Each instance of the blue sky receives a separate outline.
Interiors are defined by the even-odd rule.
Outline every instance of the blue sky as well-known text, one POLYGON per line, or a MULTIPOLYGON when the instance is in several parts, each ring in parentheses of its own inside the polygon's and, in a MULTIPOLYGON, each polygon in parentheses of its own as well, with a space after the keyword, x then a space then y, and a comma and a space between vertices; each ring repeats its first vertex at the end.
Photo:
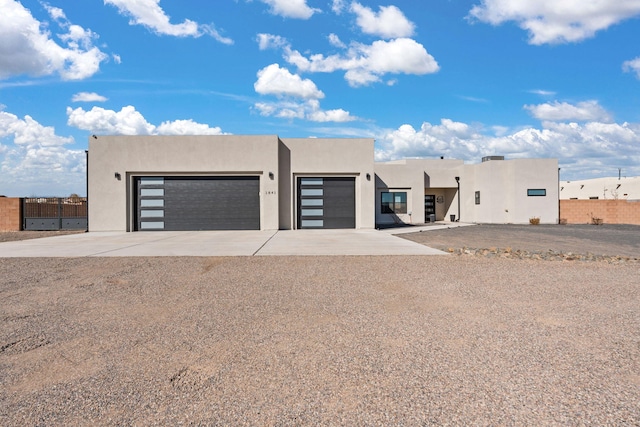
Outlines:
POLYGON ((601 0, 587 5, 583 0, 395 0, 387 1, 307 0, 69 0, 0 0, 0 195, 17 196, 85 194, 85 152, 90 134, 276 134, 282 137, 371 137, 376 139, 376 160, 389 160, 406 157, 457 158, 474 164, 486 155, 559 158, 562 180, 610 176, 638 176, 640 167, 640 0, 601 0))

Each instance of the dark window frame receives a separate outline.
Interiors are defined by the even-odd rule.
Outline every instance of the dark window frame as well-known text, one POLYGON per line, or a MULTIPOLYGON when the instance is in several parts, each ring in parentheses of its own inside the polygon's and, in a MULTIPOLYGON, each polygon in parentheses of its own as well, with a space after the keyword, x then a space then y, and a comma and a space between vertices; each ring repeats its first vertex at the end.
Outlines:
POLYGON ((407 191, 396 191, 394 192, 381 192, 381 214, 407 214, 407 191), (396 202, 396 196, 400 196, 403 200, 396 202), (390 197, 390 200, 386 200, 384 199, 390 197))
POLYGON ((546 189, 527 189, 527 196, 530 197, 546 197, 546 189))

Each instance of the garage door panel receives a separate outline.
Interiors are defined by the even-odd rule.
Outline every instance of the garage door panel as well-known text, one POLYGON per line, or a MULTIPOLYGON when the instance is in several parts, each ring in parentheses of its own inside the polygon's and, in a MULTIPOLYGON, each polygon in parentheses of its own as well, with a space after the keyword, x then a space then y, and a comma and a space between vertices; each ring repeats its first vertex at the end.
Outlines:
POLYGON ((191 230, 255 230, 260 229, 260 210, 259 177, 164 177, 164 230, 186 231, 191 230))
POLYGON ((326 177, 324 178, 298 178, 298 228, 323 228, 328 229, 355 228, 355 177, 326 177))

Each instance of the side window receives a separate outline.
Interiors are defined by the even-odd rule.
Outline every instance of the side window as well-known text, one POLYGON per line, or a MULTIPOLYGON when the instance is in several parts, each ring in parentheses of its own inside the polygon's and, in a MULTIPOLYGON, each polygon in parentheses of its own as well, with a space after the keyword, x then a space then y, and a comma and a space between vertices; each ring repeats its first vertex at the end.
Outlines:
POLYGON ((407 214, 407 192, 382 192, 381 195, 381 213, 386 214, 407 214))
POLYGON ((546 189, 528 189, 527 192, 527 196, 546 196, 546 189))

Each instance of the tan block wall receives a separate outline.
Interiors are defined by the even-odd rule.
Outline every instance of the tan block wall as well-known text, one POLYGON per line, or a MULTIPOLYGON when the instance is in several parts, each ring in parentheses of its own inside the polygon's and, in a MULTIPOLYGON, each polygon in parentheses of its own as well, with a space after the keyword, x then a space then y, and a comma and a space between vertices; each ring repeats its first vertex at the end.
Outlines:
POLYGON ((0 197, 0 231, 21 231, 21 198, 12 198, 0 197))
POLYGON ((605 224, 631 224, 640 225, 640 201, 614 200, 563 200, 560 200, 560 219, 566 219, 568 224, 584 224, 591 223, 592 217, 601 218, 605 224))

